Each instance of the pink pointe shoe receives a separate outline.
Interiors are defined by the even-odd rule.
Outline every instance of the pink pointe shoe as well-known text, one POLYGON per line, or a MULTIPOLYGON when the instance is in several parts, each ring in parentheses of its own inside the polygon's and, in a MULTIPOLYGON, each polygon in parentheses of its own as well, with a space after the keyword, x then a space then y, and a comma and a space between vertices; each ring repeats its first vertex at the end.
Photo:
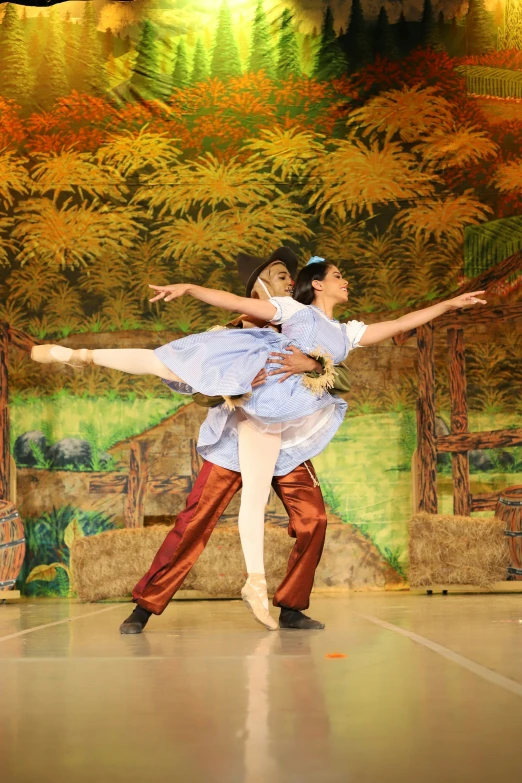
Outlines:
POLYGON ((81 349, 75 350, 54 344, 45 344, 33 347, 31 351, 31 360, 44 364, 63 363, 78 368, 87 366, 93 363, 92 351, 88 349, 81 349))
POLYGON ((269 630, 274 631, 279 629, 278 623, 272 618, 268 610, 268 602, 266 581, 263 575, 250 575, 241 591, 241 597, 247 607, 252 613, 257 622, 263 625, 269 630))

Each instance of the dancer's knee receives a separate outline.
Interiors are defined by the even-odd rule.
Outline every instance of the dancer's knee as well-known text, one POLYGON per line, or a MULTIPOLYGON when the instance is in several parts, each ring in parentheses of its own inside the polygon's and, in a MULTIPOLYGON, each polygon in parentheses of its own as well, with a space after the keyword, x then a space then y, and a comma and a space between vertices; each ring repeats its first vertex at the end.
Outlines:
POLYGON ((270 484, 268 487, 264 487, 253 484, 251 485, 243 483, 241 498, 241 505, 247 507, 265 507, 268 503, 270 492, 270 484))
POLYGON ((326 534, 327 524, 326 512, 323 516, 316 517, 315 521, 314 530, 315 534, 323 536, 326 534))

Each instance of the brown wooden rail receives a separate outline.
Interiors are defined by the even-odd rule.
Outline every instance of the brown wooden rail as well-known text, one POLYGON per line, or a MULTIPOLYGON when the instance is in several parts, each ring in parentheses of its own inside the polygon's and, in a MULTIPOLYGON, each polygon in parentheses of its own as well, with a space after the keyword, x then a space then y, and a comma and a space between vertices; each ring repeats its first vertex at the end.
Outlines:
POLYGON ((480 511, 495 510, 500 492, 476 494, 470 496, 471 511, 480 511))
POLYGON ((522 445, 522 428, 516 428, 481 432, 461 433, 451 434, 447 436, 437 438, 437 450, 440 452, 447 452, 464 453, 473 450, 478 450, 511 447, 522 445))

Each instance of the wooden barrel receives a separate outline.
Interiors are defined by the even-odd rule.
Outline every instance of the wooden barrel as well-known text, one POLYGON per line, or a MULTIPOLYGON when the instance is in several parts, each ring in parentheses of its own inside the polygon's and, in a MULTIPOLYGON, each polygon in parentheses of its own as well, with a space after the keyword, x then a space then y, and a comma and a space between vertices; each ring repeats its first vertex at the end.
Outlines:
POLYGON ((514 580, 522 581, 522 486, 514 486, 506 489, 501 492, 498 499, 495 513, 497 517, 506 522, 506 526, 505 535, 508 536, 511 559, 511 567, 508 568, 508 573, 514 580))
POLYGON ((25 554, 25 540, 23 523, 14 505, 8 501, 0 500, 0 591, 11 589, 14 585, 22 567, 25 554))

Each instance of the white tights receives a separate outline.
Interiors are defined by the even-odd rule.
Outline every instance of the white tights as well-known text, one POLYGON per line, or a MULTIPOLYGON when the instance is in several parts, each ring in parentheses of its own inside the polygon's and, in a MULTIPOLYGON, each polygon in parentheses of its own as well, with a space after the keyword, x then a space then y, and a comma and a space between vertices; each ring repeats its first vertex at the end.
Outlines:
MULTIPOLYGON (((264 517, 275 466, 279 454, 281 442, 281 433, 261 432, 247 419, 243 418, 238 425, 238 443, 239 459, 243 488, 238 523, 241 543, 248 575, 264 575, 264 517)), ((132 374, 150 374, 165 379, 183 383, 182 379, 170 370, 160 361, 152 350, 144 349, 94 349, 92 353, 93 364, 132 374)), ((58 359, 68 361, 72 350, 61 346, 54 346, 50 351, 58 359)))
POLYGON ((280 451, 281 433, 260 432, 247 418, 238 422, 238 442, 239 460, 243 487, 238 522, 241 544, 248 574, 264 575, 264 525, 265 509, 268 499, 275 466, 280 451))
POLYGON ((183 380, 162 363, 157 357, 153 350, 145 349, 96 349, 92 351, 93 363, 96 365, 122 371, 130 374, 145 375, 154 375, 163 379, 175 381, 183 383, 183 380))
MULTIPOLYGON (((129 374, 144 375, 154 375, 163 379, 170 380, 183 383, 182 379, 173 372, 157 358, 153 350, 145 349, 95 349, 91 351, 93 364, 100 366, 121 371, 129 374)), ((61 361, 68 361, 72 353, 72 349, 61 346, 52 346, 50 353, 57 359, 61 361)))

